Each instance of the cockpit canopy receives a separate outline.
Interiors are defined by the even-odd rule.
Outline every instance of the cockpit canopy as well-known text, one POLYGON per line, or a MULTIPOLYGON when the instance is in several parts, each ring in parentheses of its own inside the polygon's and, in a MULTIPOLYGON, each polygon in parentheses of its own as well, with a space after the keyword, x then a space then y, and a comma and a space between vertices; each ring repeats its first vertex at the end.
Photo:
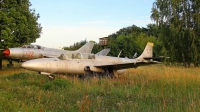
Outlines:
POLYGON ((20 48, 29 48, 40 49, 43 47, 39 45, 24 45, 20 48))
POLYGON ((59 59, 63 60, 72 59, 95 59, 95 55, 94 54, 86 53, 68 53, 64 54, 61 54, 59 57, 59 59))

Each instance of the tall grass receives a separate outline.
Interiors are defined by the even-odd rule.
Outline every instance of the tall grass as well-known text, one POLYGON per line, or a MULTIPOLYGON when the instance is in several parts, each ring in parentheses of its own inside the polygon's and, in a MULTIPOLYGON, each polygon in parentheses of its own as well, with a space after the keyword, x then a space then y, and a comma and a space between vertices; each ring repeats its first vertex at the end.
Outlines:
POLYGON ((153 66, 147 66, 145 67, 140 67, 136 69, 129 69, 125 75, 121 75, 118 79, 94 78, 82 80, 75 77, 68 76, 64 78, 61 76, 57 75, 55 81, 49 81, 47 77, 37 74, 37 73, 24 70, 17 72, 10 69, 10 74, 0 74, 0 111, 39 111, 41 112, 46 111, 59 111, 63 112, 70 111, 79 111, 83 112, 96 111, 129 111, 133 112, 144 111, 162 111, 166 112, 171 111, 200 111, 200 68, 193 68, 187 69, 179 67, 153 66))

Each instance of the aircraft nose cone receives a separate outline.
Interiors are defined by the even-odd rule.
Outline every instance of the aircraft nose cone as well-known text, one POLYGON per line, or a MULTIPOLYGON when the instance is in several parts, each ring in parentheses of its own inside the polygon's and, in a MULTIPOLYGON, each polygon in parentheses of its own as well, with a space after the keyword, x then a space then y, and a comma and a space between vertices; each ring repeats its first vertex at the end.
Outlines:
POLYGON ((54 61, 55 58, 49 59, 51 58, 46 58, 42 59, 35 59, 27 61, 22 63, 21 67, 29 70, 40 72, 55 73, 58 69, 57 61, 54 61))
POLYGON ((5 49, 3 52, 3 53, 5 57, 9 57, 10 53, 10 50, 9 49, 5 49))
POLYGON ((23 62, 25 63, 22 63, 21 67, 24 68, 29 69, 33 67, 34 67, 31 63, 27 62, 23 62))
POLYGON ((25 68, 29 65, 25 62, 23 62, 21 66, 23 68, 25 68))
POLYGON ((21 67, 26 69, 35 71, 36 69, 36 71, 39 70, 39 72, 42 68, 43 70, 43 66, 40 66, 40 63, 36 61, 32 60, 24 62, 23 62, 21 66, 21 67))

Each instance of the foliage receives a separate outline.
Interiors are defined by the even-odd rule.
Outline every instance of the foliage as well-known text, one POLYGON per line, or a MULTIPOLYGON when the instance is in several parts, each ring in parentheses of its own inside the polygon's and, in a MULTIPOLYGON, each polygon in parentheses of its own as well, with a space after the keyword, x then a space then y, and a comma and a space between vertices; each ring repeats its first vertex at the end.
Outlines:
POLYGON ((0 46, 1 48, 12 47, 21 46, 22 44, 26 44, 34 42, 40 36, 41 30, 42 29, 40 25, 37 21, 39 17, 39 14, 35 14, 35 10, 34 9, 30 9, 28 8, 32 5, 31 4, 28 0, 18 1, 20 0, 4 0, 0 2, 0 8, 1 6, 0 13, 0 38, 1 42, 0 46))
MULTIPOLYGON (((149 42, 153 42, 155 46, 154 49, 154 54, 159 55, 163 55, 163 47, 161 43, 157 37, 158 35, 158 27, 154 24, 151 24, 147 25, 147 28, 141 28, 134 25, 124 28, 121 29, 115 33, 112 34, 108 36, 109 38, 108 46, 103 47, 101 46, 97 43, 95 43, 93 48, 92 53, 96 53, 100 51, 104 48, 111 48, 111 50, 108 55, 113 56, 118 56, 121 50, 122 52, 120 56, 121 57, 127 57, 132 58, 135 52, 136 53, 141 54, 143 51, 148 41, 149 42)), ((68 47, 64 47, 65 50, 75 50, 79 48, 86 43, 86 40, 75 43, 73 44, 75 45, 68 47)))
POLYGON ((190 63, 194 63, 195 67, 196 65, 197 67, 200 62, 199 58, 200 56, 200 8, 200 4, 199 0, 156 0, 153 5, 151 18, 155 21, 160 29, 160 38, 162 41, 167 55, 170 56, 172 62, 184 62, 185 67, 189 67, 190 63))
MULTIPOLYGON (((97 43, 95 43, 93 47, 92 52, 93 53, 95 54, 103 49, 104 48, 97 43)), ((105 48, 106 48, 106 47, 105 46, 105 48)))
POLYGON ((141 54, 143 51, 148 41, 149 42, 153 42, 155 46, 154 53, 154 54, 159 55, 163 53, 159 51, 162 51, 162 45, 158 38, 156 37, 158 34, 158 30, 156 26, 157 25, 150 24, 146 26, 148 27, 146 28, 141 28, 134 25, 130 26, 126 28, 121 29, 115 34, 109 35, 109 46, 107 46, 111 48, 111 50, 109 54, 110 55, 114 56, 118 56, 119 52, 122 51, 121 55, 119 56, 123 57, 127 57, 132 58, 134 54, 134 53, 141 54))

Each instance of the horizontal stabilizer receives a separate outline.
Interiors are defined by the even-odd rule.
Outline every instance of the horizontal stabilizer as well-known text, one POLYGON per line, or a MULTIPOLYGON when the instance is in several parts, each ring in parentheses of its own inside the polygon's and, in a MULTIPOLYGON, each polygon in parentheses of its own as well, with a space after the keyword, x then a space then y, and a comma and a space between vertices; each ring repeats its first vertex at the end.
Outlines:
POLYGON ((160 56, 158 57, 142 57, 146 60, 155 59, 169 59, 171 57, 160 56))

